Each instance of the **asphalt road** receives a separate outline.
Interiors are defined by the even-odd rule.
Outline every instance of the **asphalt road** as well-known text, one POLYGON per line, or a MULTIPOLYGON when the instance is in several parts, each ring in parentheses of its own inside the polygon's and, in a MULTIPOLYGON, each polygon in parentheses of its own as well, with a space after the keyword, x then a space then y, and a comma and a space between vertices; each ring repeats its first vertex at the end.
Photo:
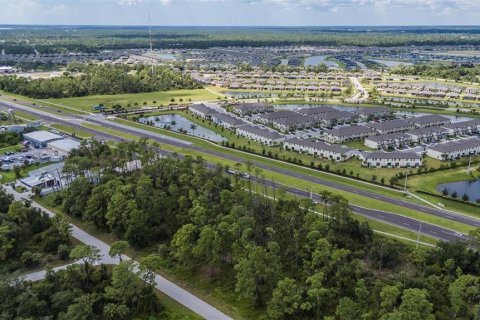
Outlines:
MULTIPOLYGON (((403 200, 382 195, 354 187, 307 175, 294 172, 271 165, 257 162, 253 162, 256 167, 301 179, 305 181, 322 185, 339 190, 356 194, 366 197, 371 198, 414 210, 476 227, 480 227, 480 220, 470 217, 405 201, 403 200)), ((29 113, 47 120, 72 126, 73 125, 84 119, 103 127, 119 130, 123 132, 148 138, 158 142, 202 152, 206 152, 202 148, 185 142, 178 139, 165 139, 165 135, 160 134, 149 131, 110 121, 101 115, 89 115, 81 116, 69 114, 70 118, 56 117, 52 117, 49 113, 39 110, 30 108, 17 104, 5 102, 0 102, 0 107, 9 108, 29 113)), ((357 206, 351 206, 354 212, 379 221, 411 230, 416 232, 421 229, 421 233, 432 237, 447 241, 460 240, 465 240, 466 236, 446 228, 442 228, 413 219, 405 217, 389 212, 369 209, 357 206), (420 229, 420 223, 423 225, 420 229)), ((237 162, 242 163, 246 161, 240 157, 215 151, 208 150, 209 154, 228 159, 237 162)), ((115 136, 103 133, 97 130, 89 129, 88 131, 99 135, 106 139, 122 140, 115 136)), ((300 195, 306 191, 293 188, 289 188, 291 193, 300 195)), ((164 155, 168 155, 170 152, 163 150, 164 155)))
MULTIPOLYGON (((155 277, 156 285, 155 287, 160 291, 199 315, 206 319, 219 320, 234 320, 217 309, 189 292, 163 277, 157 274, 155 277)), ((93 245, 99 249, 101 258, 98 263, 109 264, 118 264, 120 260, 110 257, 109 252, 111 246, 87 233, 74 225, 71 225, 72 229, 72 236, 82 242, 88 245, 93 245)), ((46 275, 46 270, 35 272, 24 276, 25 280, 34 281, 38 281, 44 279, 46 275)), ((15 200, 21 201, 26 196, 17 192, 8 185, 5 190, 14 196, 15 200)), ((54 213, 35 202, 32 202, 32 207, 40 209, 46 212, 49 216, 54 217, 54 213)), ((55 270, 65 269, 69 265, 65 265, 54 269, 55 270)), ((124 261, 131 258, 123 256, 124 261)), ((138 271, 138 264, 135 264, 136 270, 133 271, 138 271)), ((77 261, 74 264, 84 263, 81 261, 77 261)))

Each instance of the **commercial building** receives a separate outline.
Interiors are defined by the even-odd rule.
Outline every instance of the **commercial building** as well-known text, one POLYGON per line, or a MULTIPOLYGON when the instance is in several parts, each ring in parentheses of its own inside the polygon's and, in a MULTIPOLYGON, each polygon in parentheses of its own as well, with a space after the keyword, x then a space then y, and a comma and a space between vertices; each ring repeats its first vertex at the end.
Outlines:
POLYGON ((64 139, 63 138, 63 137, 59 135, 52 133, 48 131, 32 131, 34 132, 27 133, 23 135, 25 141, 35 148, 43 148, 47 147, 47 144, 56 140, 64 139))
POLYGON ((391 152, 373 152, 369 153, 362 153, 361 157, 363 160, 362 165, 368 167, 376 168, 377 167, 385 167, 389 168, 404 167, 418 167, 422 165, 422 158, 415 153, 391 152))
POLYGON ((268 145, 275 145, 282 142, 287 138, 283 135, 282 135, 275 131, 270 130, 257 126, 247 124, 237 127, 236 134, 244 137, 248 139, 262 143, 268 145))
POLYGON ((406 146, 412 142, 412 138, 409 134, 405 133, 396 132, 394 133, 386 134, 373 136, 365 138, 364 144, 368 147, 375 149, 391 149, 402 148, 406 146))
POLYGON ((429 147, 426 152, 428 156, 432 157, 439 160, 449 160, 456 159, 462 157, 471 155, 480 154, 480 139, 472 138, 473 139, 468 139, 448 142, 444 143, 440 143, 434 146, 429 147))
POLYGON ((346 141, 355 140, 360 140, 366 137, 373 136, 377 134, 376 130, 364 126, 358 125, 360 126, 354 126, 342 127, 330 130, 326 130, 323 137, 325 140, 331 143, 342 143, 346 141))
POLYGON ((374 123, 369 123, 365 126, 375 129, 378 133, 383 134, 398 132, 403 132, 414 129, 417 127, 415 125, 404 120, 398 119, 394 119, 396 120, 391 120, 382 122, 374 123))
POLYGON ((431 115, 426 115, 417 117, 407 118, 406 121, 411 123, 413 124, 418 128, 422 128, 434 126, 446 125, 451 123, 450 119, 446 117, 439 115, 433 114, 431 115))
POLYGON ((65 139, 57 140, 47 143, 48 148, 53 154, 62 158, 64 158, 68 157, 71 151, 80 147, 80 142, 72 139, 67 138, 65 139))
POLYGON ((348 159, 353 156, 353 150, 349 148, 337 145, 333 145, 318 141, 317 142, 309 140, 302 140, 297 138, 293 138, 284 142, 283 146, 286 150, 297 151, 306 153, 323 158, 332 159, 336 161, 343 161, 348 159))

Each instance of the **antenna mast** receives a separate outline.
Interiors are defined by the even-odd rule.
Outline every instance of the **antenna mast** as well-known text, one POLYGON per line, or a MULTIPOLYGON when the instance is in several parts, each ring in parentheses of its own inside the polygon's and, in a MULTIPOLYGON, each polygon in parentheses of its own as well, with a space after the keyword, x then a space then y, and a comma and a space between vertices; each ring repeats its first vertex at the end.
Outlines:
POLYGON ((154 62, 153 53, 152 37, 151 24, 150 12, 148 12, 148 16, 149 30, 149 35, 150 49, 151 67, 151 71, 153 77, 154 66, 153 65, 154 62))

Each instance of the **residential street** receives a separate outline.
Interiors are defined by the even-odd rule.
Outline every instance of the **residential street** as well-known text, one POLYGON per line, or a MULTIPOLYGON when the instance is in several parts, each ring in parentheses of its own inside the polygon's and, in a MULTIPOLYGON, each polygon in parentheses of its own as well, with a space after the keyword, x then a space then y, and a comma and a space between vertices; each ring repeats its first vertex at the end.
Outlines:
MULTIPOLYGON (((155 278, 156 282, 156 288, 163 293, 186 307, 206 319, 217 320, 227 320, 231 318, 214 307, 163 277, 157 274, 155 278)), ((74 225, 72 225, 72 236, 82 242, 88 245, 92 245, 96 247, 100 250, 101 259, 98 263, 109 264, 118 264, 119 260, 110 257, 108 253, 110 249, 109 245, 87 233, 74 225)), ((46 277, 46 271, 38 271, 25 276, 26 280, 37 281, 46 277)), ((8 193, 13 195, 16 200, 28 199, 27 194, 21 194, 17 192, 10 186, 4 187, 8 193)), ((32 202, 32 206, 40 209, 44 211, 50 216, 54 216, 54 213, 35 202, 32 202)), ((68 266, 63 266, 53 269, 57 270, 66 268, 68 266)), ((124 260, 130 259, 128 256, 123 256, 124 260)), ((82 263, 80 260, 74 263, 82 263)))

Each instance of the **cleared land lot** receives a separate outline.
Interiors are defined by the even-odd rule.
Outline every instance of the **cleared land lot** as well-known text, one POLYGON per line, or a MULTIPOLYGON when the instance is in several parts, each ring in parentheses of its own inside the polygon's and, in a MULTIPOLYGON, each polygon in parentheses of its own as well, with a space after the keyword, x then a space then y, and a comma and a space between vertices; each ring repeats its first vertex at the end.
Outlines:
POLYGON ((174 99, 177 104, 181 98, 184 103, 189 103, 191 98, 191 102, 202 101, 215 100, 218 96, 205 89, 197 89, 193 90, 183 90, 160 92, 155 92, 132 94, 106 95, 98 95, 81 97, 54 99, 48 99, 44 101, 88 112, 92 112, 92 107, 99 104, 103 104, 105 107, 110 108, 114 105, 119 104, 123 107, 128 108, 128 104, 132 108, 138 107, 134 104, 141 106, 146 102, 148 106, 155 105, 167 105, 171 103, 171 99, 174 99))

